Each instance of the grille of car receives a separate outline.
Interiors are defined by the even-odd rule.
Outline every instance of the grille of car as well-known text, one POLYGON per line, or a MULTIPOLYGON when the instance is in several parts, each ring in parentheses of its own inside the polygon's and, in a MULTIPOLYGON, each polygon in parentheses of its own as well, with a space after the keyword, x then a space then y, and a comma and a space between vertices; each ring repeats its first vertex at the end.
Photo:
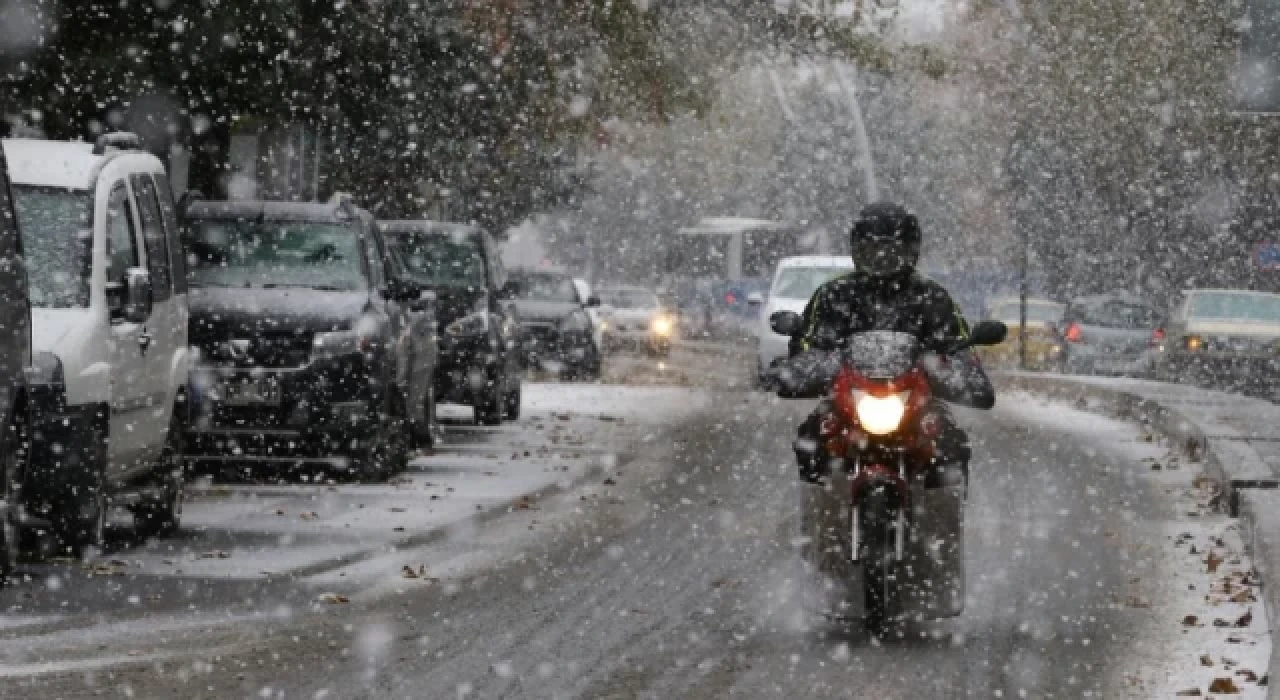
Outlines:
POLYGON ((252 334, 238 334, 228 329, 215 326, 192 327, 191 343, 200 349, 203 362, 214 366, 237 367, 286 368, 305 366, 309 361, 312 351, 312 335, 308 333, 280 332, 259 332, 252 334))

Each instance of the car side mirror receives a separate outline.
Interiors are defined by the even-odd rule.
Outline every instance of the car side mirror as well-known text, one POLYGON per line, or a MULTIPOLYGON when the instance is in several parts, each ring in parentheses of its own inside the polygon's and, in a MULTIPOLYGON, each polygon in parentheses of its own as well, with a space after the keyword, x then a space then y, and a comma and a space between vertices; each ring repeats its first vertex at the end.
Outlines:
POLYGON ((992 320, 986 320, 979 323, 971 329, 968 340, 967 345, 972 346, 986 346, 997 345, 1006 339, 1008 332, 1007 326, 1003 322, 992 320))
POLYGON ((771 329, 777 334, 787 336, 793 336, 799 333, 802 329, 804 324, 803 319, 800 314, 790 311, 779 311, 771 315, 769 319, 771 329))
POLYGON ((758 307, 763 305, 765 301, 763 294, 759 292, 752 292, 747 297, 746 302, 749 307, 758 307))
POLYGON ((502 299, 515 299, 519 294, 519 284, 514 280, 509 280, 499 289, 499 294, 502 299))
POLYGON ((597 296, 592 295, 587 298, 585 306, 588 308, 599 308, 602 304, 601 299, 597 296))
POLYGON ((153 303, 153 288, 150 273, 143 268, 129 268, 126 272, 123 284, 108 289, 108 298, 115 297, 114 303, 109 302, 113 318, 130 323, 141 323, 146 321, 151 314, 153 303))
POLYGON ((398 302, 407 303, 416 301, 420 299, 422 294, 422 287, 415 281, 401 278, 395 279, 394 278, 388 281, 384 289, 384 295, 387 299, 398 302))

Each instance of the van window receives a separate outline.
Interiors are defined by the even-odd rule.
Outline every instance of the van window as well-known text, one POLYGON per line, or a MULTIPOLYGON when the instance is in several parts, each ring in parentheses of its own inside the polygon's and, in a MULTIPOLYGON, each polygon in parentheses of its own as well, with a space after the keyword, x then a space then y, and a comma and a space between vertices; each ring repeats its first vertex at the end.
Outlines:
POLYGON ((152 279, 153 301, 159 303, 172 298, 172 281, 169 246, 154 183, 145 175, 133 175, 131 179, 138 205, 141 226, 147 253, 148 268, 152 279))
POLYGON ((156 186, 160 208, 169 246, 174 294, 185 294, 187 289, 185 257, 179 243, 180 229, 170 182, 166 174, 160 173, 153 173, 153 178, 156 186))
POLYGON ((125 186, 122 181, 112 189, 109 198, 106 225, 110 250, 107 284, 124 284, 127 269, 139 266, 139 257, 136 242, 136 236, 131 201, 125 186))

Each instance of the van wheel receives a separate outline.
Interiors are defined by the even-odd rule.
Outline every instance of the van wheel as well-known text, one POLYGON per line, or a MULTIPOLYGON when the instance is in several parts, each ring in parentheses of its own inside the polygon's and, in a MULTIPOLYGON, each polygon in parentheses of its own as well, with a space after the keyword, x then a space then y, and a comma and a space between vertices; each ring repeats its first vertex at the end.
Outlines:
POLYGON ((68 473, 72 474, 72 482, 64 485, 63 493, 52 517, 54 533, 62 548, 68 550, 73 556, 82 557, 95 549, 101 549, 104 541, 109 505, 106 476, 107 456, 107 432, 98 424, 91 429, 91 446, 79 455, 72 454, 68 461, 68 473), (75 464, 69 461, 78 457, 81 463, 75 464))
POLYGON ((21 534, 15 517, 11 511, 20 506, 20 488, 25 474, 30 452, 30 432, 25 406, 19 405, 14 412, 2 442, 3 456, 0 472, 0 496, 10 509, 0 521, 0 586, 4 585, 14 573, 20 552, 21 534))
POLYGON ((139 506, 134 512, 135 532, 142 537, 165 536, 173 533, 179 528, 185 488, 184 469, 184 456, 186 452, 186 399, 181 397, 173 410, 165 446, 158 469, 157 478, 159 492, 153 501, 139 506))

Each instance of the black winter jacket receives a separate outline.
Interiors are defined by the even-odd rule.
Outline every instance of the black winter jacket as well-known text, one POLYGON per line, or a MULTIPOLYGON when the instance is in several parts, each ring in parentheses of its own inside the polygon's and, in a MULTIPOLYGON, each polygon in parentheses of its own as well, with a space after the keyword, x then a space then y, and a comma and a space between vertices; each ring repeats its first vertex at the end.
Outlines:
POLYGON ((938 362, 926 362, 935 395, 944 400, 980 408, 990 408, 994 403, 994 390, 976 356, 968 350, 951 355, 952 350, 968 336, 968 327, 959 309, 943 286, 916 273, 902 279, 882 280, 870 278, 855 271, 827 282, 816 291, 803 312, 804 328, 790 343, 791 359, 785 364, 792 376, 808 387, 793 386, 792 395, 822 395, 839 364, 834 352, 841 349, 846 339, 856 333, 872 331, 891 331, 907 333, 917 337, 928 352, 946 356, 938 362))

